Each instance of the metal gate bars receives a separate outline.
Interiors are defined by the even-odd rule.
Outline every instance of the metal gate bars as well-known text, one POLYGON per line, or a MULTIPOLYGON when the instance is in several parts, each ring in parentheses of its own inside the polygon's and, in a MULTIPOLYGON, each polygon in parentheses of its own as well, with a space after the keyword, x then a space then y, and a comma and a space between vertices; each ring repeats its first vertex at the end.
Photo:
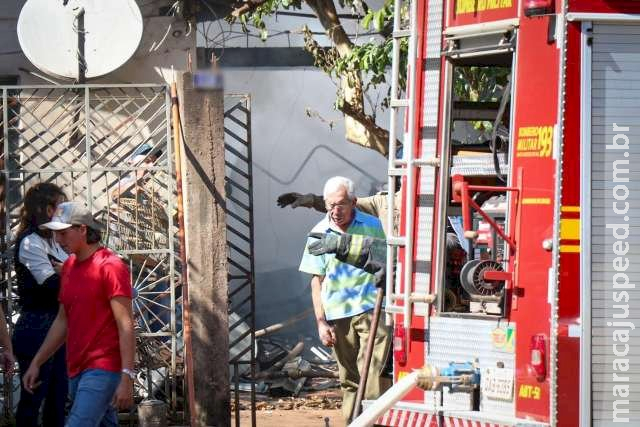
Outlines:
MULTIPOLYGON (((178 267, 175 254, 177 245, 174 241, 175 185, 170 127, 170 102, 166 86, 150 85, 76 85, 72 86, 12 86, 0 87, 2 98, 0 125, 0 141, 3 195, 0 216, 4 222, 0 230, 2 287, 3 304, 12 324, 17 318, 12 244, 24 193, 37 182, 50 182, 59 185, 70 199, 85 202, 96 216, 108 226, 103 240, 123 258, 130 268, 134 292, 133 304, 137 333, 137 350, 136 367, 139 372, 136 393, 137 399, 153 397, 166 401, 174 414, 178 409, 178 385, 182 377, 181 304, 178 267)), ((4 409, 7 414, 15 404, 18 383, 14 379, 13 394, 5 387, 4 409)))
POLYGON ((225 95, 224 129, 225 133, 226 199, 228 260, 229 320, 230 374, 233 385, 233 404, 236 426, 240 427, 240 401, 241 377, 249 380, 248 389, 250 393, 251 425, 255 427, 255 384, 253 380, 255 373, 255 296, 253 206, 253 197, 250 98, 245 95, 225 95))

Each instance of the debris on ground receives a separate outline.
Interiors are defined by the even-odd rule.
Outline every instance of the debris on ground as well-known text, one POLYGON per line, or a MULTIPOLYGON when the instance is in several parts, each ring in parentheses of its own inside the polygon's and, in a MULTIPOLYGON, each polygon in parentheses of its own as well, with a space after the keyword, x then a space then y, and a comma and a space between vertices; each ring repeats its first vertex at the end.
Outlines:
POLYGON ((253 384, 257 393, 275 397, 297 397, 302 392, 318 391, 333 389, 339 387, 337 366, 333 357, 324 347, 313 345, 305 346, 305 342, 311 342, 310 338, 302 337, 294 342, 273 336, 274 333, 294 324, 312 313, 312 310, 307 310, 283 322, 272 325, 255 332, 255 366, 252 373, 250 367, 248 353, 242 349, 248 347, 241 341, 248 338, 248 327, 237 314, 233 321, 239 326, 235 328, 242 334, 231 338, 237 345, 232 347, 230 351, 231 359, 242 360, 243 365, 237 365, 231 370, 232 384, 237 387, 239 391, 250 391, 253 384))
MULTIPOLYGON (((339 386, 337 364, 329 349, 315 344, 311 337, 299 337, 296 341, 273 335, 310 314, 310 309, 284 322, 272 325, 255 333, 255 363, 252 374, 249 353, 241 354, 241 349, 247 347, 238 345, 238 349, 232 348, 230 356, 243 359, 245 363, 236 365, 231 371, 231 412, 242 419, 242 413, 251 413, 251 391, 253 386, 255 393, 255 410, 262 414, 276 414, 280 411, 297 411, 296 414, 306 412, 323 414, 318 423, 314 422, 305 425, 324 425, 327 414, 338 419, 342 401, 339 386)), ((239 335, 234 342, 243 338, 239 335)), ((237 322, 242 322, 239 316, 237 322)))
MULTIPOLYGON (((255 392, 273 397, 280 397, 297 396, 304 391, 308 392, 334 389, 339 387, 337 365, 331 354, 317 347, 313 347, 305 353, 305 341, 301 340, 294 344, 275 338, 261 338, 256 341, 257 352, 255 372, 252 379, 250 370, 244 371, 238 378, 240 391, 251 391, 251 383, 255 383, 255 392)), ((232 384, 236 382, 234 377, 232 384)))

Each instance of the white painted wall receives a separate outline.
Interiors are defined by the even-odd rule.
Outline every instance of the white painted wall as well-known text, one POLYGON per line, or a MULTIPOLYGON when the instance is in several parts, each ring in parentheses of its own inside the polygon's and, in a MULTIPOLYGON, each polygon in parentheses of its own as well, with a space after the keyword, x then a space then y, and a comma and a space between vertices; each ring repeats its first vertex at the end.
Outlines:
MULTIPOLYGON (((225 92, 251 93, 251 100, 253 141, 254 204, 257 304, 257 323, 259 328, 281 321, 310 307, 309 276, 297 271, 308 231, 323 217, 321 213, 303 208, 277 208, 276 199, 282 193, 292 191, 321 194, 325 180, 334 175, 348 176, 355 181, 357 195, 362 196, 372 195, 386 180, 386 159, 377 153, 344 141, 344 127, 341 115, 332 108, 335 97, 335 87, 323 73, 312 68, 274 69, 233 69, 225 70, 225 92), (314 109, 326 120, 335 120, 334 130, 317 118, 310 118, 304 113, 307 107, 314 109)), ((316 338, 315 324, 310 317, 288 333, 316 338)))

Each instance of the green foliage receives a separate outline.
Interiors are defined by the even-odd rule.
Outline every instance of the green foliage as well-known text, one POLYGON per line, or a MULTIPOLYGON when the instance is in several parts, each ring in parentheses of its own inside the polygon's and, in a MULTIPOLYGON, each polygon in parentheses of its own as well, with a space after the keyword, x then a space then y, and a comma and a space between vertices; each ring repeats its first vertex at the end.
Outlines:
MULTIPOLYGON (((381 84, 387 83, 387 74, 392 64, 392 38, 386 38, 379 43, 373 42, 369 42, 358 46, 354 46, 350 54, 342 58, 337 59, 333 68, 330 73, 337 77, 341 76, 349 72, 356 72, 366 76, 366 82, 364 90, 366 90, 370 87, 375 87, 381 84)), ((402 91, 406 88, 406 76, 408 49, 408 39, 402 39, 400 43, 400 52, 399 77, 398 82, 399 90, 402 91)), ((383 100, 382 107, 388 106, 388 96, 383 100)))
MULTIPOLYGON (((461 67, 459 66, 454 68, 454 85, 453 87, 455 100, 460 101, 483 102, 499 102, 511 71, 509 68, 499 67, 483 67, 475 66, 461 67)), ((473 127, 481 133, 478 138, 479 142, 489 138, 493 129, 493 123, 485 121, 473 121, 473 127)))
POLYGON ((387 0, 382 8, 376 11, 374 10, 369 10, 362 19, 361 24, 363 28, 369 30, 373 21, 374 27, 377 32, 382 32, 385 27, 386 26, 391 24, 393 19, 393 1, 387 0))
MULTIPOLYGON (((351 52, 347 55, 335 61, 335 66, 329 73, 333 76, 338 77, 350 73, 357 73, 365 78, 364 91, 372 87, 387 83, 387 75, 392 64, 393 56, 393 41, 391 35, 391 31, 393 20, 393 0, 387 0, 382 8, 377 10, 369 9, 360 23, 364 30, 375 31, 380 36, 370 38, 368 42, 354 45, 351 52)), ((405 38, 400 40, 399 53, 400 62, 398 87, 401 92, 406 88, 406 75, 408 51, 408 40, 405 38)), ((387 96, 382 102, 383 107, 388 106, 390 91, 387 96)), ((340 95, 336 101, 340 102, 340 95)))
MULTIPOLYGON (((338 0, 340 7, 349 7, 353 10, 360 8, 366 11, 360 23, 363 30, 377 33, 364 43, 360 43, 356 39, 349 53, 341 57, 333 47, 319 46, 308 29, 302 29, 305 36, 305 49, 313 55, 316 66, 335 78, 353 80, 355 75, 362 79, 364 90, 386 83, 387 75, 392 64, 393 42, 391 35, 393 20, 393 0, 386 0, 382 8, 377 10, 369 9, 362 0, 338 0)), ((499 100, 509 72, 509 68, 491 67, 454 67, 454 96, 459 100, 483 102, 494 102, 499 100)), ((244 31, 248 31, 248 25, 254 26, 259 32, 262 39, 266 40, 269 34, 263 18, 274 14, 279 10, 301 9, 304 0, 265 0, 257 6, 242 13, 236 18, 232 16, 226 18, 233 23, 237 19, 242 25, 244 31)), ((400 41, 399 87, 400 92, 405 90, 408 49, 408 40, 404 38, 400 41)), ((409 19, 408 8, 400 11, 401 26, 406 27, 409 19)), ((388 105, 389 96, 382 103, 383 107, 388 105)), ((341 95, 339 91, 337 105, 341 102, 341 95)))
POLYGON ((499 67, 481 67, 475 66, 461 67, 459 66, 454 68, 454 95, 456 100, 478 102, 496 102, 500 100, 503 88, 506 84, 511 71, 509 68, 499 67))
MULTIPOLYGON (((360 23, 362 29, 377 34, 364 43, 359 43, 355 39, 351 52, 343 57, 339 57, 335 49, 319 46, 315 41, 307 28, 302 29, 305 36, 305 49, 312 54, 316 66, 335 78, 340 79, 346 78, 353 80, 353 76, 357 75, 363 79, 363 90, 387 83, 387 74, 392 64, 392 45, 391 31, 393 20, 393 0, 386 0, 384 6, 377 10, 369 9, 364 2, 355 0, 338 0, 340 7, 349 7, 355 11, 357 5, 366 11, 360 23)), ((247 27, 249 23, 258 29, 263 40, 269 36, 264 20, 266 16, 272 15, 281 9, 300 9, 304 0, 266 0, 258 6, 240 15, 237 19, 242 25, 244 31, 249 31, 247 27)), ((402 39, 400 43, 399 90, 404 90, 406 86, 406 71, 408 47, 408 39, 402 39)), ((403 23, 408 21, 408 10, 402 12, 403 23)), ((337 101, 338 107, 342 101, 340 92, 338 92, 337 101)), ((382 101, 383 107, 388 104, 388 98, 382 101)), ((233 22, 236 18, 227 18, 233 22)))
MULTIPOLYGON (((370 135, 379 135, 382 130, 375 123, 375 112, 379 105, 373 105, 373 120, 361 119, 365 115, 364 100, 369 89, 383 84, 388 88, 386 97, 379 103, 382 108, 388 107, 391 96, 400 98, 406 89, 409 39, 405 38, 400 39, 398 56, 399 60, 397 93, 392 94, 388 79, 394 56, 393 47, 394 7, 393 0, 386 0, 383 6, 376 10, 370 9, 364 0, 331 0, 335 4, 306 0, 236 0, 234 12, 226 19, 230 22, 240 22, 244 31, 249 31, 250 26, 255 27, 264 41, 269 35, 264 19, 280 10, 301 9, 304 1, 310 3, 326 31, 338 45, 320 46, 311 31, 305 26, 302 30, 304 37, 304 47, 313 57, 315 66, 340 82, 337 89, 335 106, 338 110, 356 112, 349 115, 369 127, 370 135), (362 30, 350 35, 345 33, 336 14, 333 5, 351 9, 352 13, 362 16, 360 23, 362 30), (349 97, 347 105, 345 91, 349 97)), ((454 67, 453 91, 455 100, 478 102, 499 102, 510 72, 508 68, 492 67, 454 67)), ((407 29, 410 21, 408 3, 404 1, 398 17, 400 28, 407 29)), ((492 123, 477 121, 473 126, 483 133, 483 139, 491 131, 492 123)), ((291 28, 293 32, 299 29, 291 28)))

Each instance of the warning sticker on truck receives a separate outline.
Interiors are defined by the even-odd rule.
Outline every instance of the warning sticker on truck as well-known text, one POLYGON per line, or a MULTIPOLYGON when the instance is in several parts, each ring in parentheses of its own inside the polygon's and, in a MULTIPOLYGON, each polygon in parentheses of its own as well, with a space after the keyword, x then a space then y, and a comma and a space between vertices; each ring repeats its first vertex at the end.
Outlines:
POLYGON ((515 328, 510 325, 505 328, 501 327, 495 328, 491 333, 491 341, 495 349, 511 353, 513 353, 515 349, 515 328))
POLYGON ((531 126, 529 127, 520 127, 517 134, 516 153, 516 157, 550 157, 552 153, 553 143, 553 126, 531 126))

